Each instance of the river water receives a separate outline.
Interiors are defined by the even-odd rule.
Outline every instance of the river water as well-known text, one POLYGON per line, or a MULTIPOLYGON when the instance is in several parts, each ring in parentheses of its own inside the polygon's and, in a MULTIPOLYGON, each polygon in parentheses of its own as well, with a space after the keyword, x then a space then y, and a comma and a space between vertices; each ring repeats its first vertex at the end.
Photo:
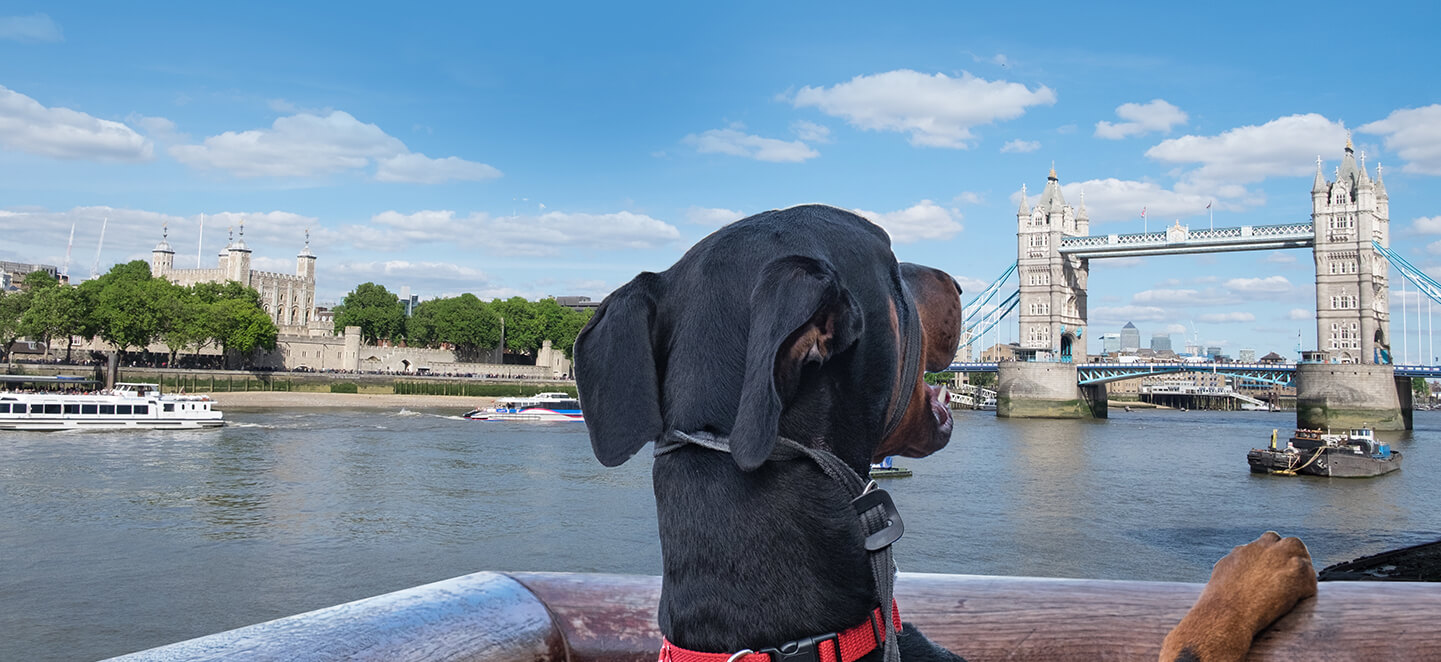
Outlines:
MULTIPOLYGON (((296 410, 227 413, 231 425, 219 430, 117 433, 4 433, 0 438, 0 660, 94 660, 481 570, 659 573, 660 562, 647 457, 607 470, 592 458, 583 426, 575 424, 519 424, 466 422, 456 411, 296 410)), ((952 445, 929 459, 898 459, 916 475, 886 482, 907 524, 895 556, 904 571, 1160 580, 1204 581, 1214 560, 1268 528, 1303 537, 1321 567, 1364 554, 1441 538, 1440 412, 1417 412, 1415 432, 1383 436, 1407 456, 1401 472, 1365 480, 1250 475, 1244 453, 1294 424, 1294 415, 1240 412, 1114 411, 1111 420, 1091 422, 997 420, 992 413, 959 412, 952 445)))

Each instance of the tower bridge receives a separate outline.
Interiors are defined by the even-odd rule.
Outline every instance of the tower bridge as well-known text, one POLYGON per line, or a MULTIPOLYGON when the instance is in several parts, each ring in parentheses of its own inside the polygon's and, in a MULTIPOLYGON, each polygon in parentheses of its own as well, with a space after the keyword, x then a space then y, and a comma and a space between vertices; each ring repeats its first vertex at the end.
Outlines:
MULTIPOLYGON (((1243 368, 1230 364, 1207 365, 1210 371, 1225 372, 1240 378, 1295 385, 1298 390, 1298 424, 1314 427, 1347 427, 1365 420, 1380 429, 1410 428, 1410 379, 1390 363, 1389 261, 1398 259, 1389 250, 1389 198, 1378 166, 1374 181, 1348 139, 1333 181, 1325 177, 1319 156, 1311 193, 1312 211, 1310 221, 1273 225, 1249 225, 1193 231, 1178 223, 1156 232, 1092 235, 1083 192, 1077 208, 1066 203, 1054 167, 1036 204, 1030 206, 1024 185, 1017 217, 1017 261, 1001 280, 1014 271, 1019 281, 1018 291, 986 316, 970 309, 963 348, 1013 308, 1018 311, 1019 345, 1017 360, 998 364, 998 417, 1105 417, 1105 383, 1156 370, 1146 364, 1076 364, 1072 358, 1086 358, 1087 288, 1092 260, 1126 257, 1312 248, 1315 267, 1317 347, 1301 365, 1243 368)), ((997 283, 976 299, 982 306, 999 292, 997 283)), ((1166 367, 1175 371, 1198 369, 1196 363, 1166 367)), ((1409 263, 1397 263, 1408 278, 1417 278, 1407 268, 1409 263)))

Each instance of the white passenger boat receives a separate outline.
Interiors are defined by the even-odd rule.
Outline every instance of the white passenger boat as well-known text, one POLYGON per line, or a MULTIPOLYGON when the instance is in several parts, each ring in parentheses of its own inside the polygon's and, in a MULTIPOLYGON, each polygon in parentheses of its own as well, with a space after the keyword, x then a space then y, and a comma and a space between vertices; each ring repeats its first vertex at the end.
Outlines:
POLYGON ((584 421, 578 398, 562 392, 545 392, 534 396, 498 398, 492 407, 476 409, 465 414, 465 418, 473 420, 500 421, 584 421))
POLYGON ((157 385, 141 383, 119 383, 109 390, 89 390, 96 382, 62 377, 34 377, 0 376, 0 384, 10 386, 30 384, 38 388, 0 390, 0 430, 30 430, 34 431, 130 429, 189 429, 223 426, 223 412, 214 408, 215 402, 205 395, 161 394, 157 385))

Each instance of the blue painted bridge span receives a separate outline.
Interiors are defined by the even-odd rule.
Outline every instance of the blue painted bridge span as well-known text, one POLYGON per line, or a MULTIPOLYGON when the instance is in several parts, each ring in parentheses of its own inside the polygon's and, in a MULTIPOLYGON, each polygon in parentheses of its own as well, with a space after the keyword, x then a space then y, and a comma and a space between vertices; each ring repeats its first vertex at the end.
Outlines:
MULTIPOLYGON (((1294 386, 1295 363, 1225 363, 1203 362, 1175 362, 1171 363, 1088 363, 1076 364, 1078 383, 1082 385, 1100 384, 1152 375, 1185 372, 1203 372, 1221 374, 1246 381, 1284 386, 1294 386)), ((1412 377, 1441 378, 1441 366, 1397 365, 1394 372, 1397 377, 1412 377)), ((1000 364, 993 362, 957 362, 948 367, 949 372, 997 372, 1000 364)))

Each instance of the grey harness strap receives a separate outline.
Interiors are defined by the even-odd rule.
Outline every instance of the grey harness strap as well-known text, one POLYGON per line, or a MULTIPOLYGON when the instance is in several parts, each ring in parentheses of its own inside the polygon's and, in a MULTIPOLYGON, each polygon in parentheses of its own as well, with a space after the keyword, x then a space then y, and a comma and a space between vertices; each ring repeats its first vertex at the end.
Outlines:
MULTIPOLYGON (((784 461, 806 457, 814 462, 849 494, 860 521, 879 604, 888 628, 894 596, 895 568, 891 546, 904 532, 903 524, 891 498, 885 490, 878 488, 875 482, 864 479, 842 460, 830 452, 807 447, 785 437, 779 437, 767 461, 784 461)), ((658 457, 690 444, 715 451, 730 453, 729 439, 706 432, 687 433, 673 430, 656 443, 654 455, 658 457)), ((882 650, 885 662, 899 662, 898 636, 886 636, 882 650)))

